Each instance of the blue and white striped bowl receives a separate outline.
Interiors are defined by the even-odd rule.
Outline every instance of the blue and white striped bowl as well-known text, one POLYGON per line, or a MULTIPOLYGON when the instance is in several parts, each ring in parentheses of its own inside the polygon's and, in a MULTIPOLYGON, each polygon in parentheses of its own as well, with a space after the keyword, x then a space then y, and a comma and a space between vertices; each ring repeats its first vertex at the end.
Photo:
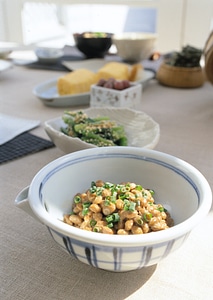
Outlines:
POLYGON ((31 213, 46 225, 52 237, 66 252, 82 262, 98 268, 116 272, 129 271, 156 264, 183 244, 191 231, 209 212, 212 200, 212 195, 210 187, 207 181, 199 171, 185 161, 170 155, 153 150, 130 147, 108 147, 104 148, 93 148, 75 152, 64 156, 50 163, 40 170, 34 178, 29 187, 20 192, 15 201, 16 205, 31 213), (174 220, 175 226, 166 230, 140 235, 133 235, 123 236, 103 234, 85 231, 66 224, 62 222, 64 213, 70 213, 73 197, 76 193, 85 191, 93 181, 99 179, 115 183, 130 181, 155 190, 155 200, 167 208, 174 220))

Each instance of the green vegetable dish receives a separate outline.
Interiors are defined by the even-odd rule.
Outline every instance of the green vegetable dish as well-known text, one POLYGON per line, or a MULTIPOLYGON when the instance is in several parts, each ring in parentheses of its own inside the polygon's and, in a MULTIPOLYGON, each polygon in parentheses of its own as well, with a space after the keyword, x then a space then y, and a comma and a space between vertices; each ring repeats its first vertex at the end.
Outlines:
POLYGON ((83 141, 88 143, 93 144, 99 147, 108 146, 128 146, 127 136, 123 126, 119 125, 114 121, 110 120, 107 116, 92 118, 85 113, 81 111, 75 112, 69 111, 65 111, 62 118, 67 127, 61 127, 61 131, 65 134, 71 137, 78 137, 83 141))

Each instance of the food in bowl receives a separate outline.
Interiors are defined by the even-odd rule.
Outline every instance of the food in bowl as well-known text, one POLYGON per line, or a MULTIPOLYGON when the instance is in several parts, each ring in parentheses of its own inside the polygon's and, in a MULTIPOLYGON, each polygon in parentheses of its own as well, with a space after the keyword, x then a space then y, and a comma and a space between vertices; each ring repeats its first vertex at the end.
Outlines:
MULTIPOLYGON (((204 176, 193 166, 178 158, 158 151, 132 147, 98 147, 96 148, 79 151, 63 156, 51 162, 42 168, 35 176, 30 185, 17 195, 15 203, 36 217, 43 224, 47 226, 50 236, 61 249, 80 261, 93 267, 115 272, 126 272, 157 264, 166 257, 183 246, 192 230, 207 216, 212 204, 212 194, 210 186, 204 176), (78 192, 86 190, 95 177, 106 182, 118 183, 123 182, 134 182, 148 188, 152 188, 155 192, 155 201, 162 204, 171 214, 175 225, 168 229, 146 234, 119 235, 115 234, 99 234, 74 227, 64 223, 63 218, 64 214, 68 214, 72 205, 72 200, 78 192)), ((49 259, 54 259, 50 255, 49 259)))
POLYGON ((84 32, 82 33, 74 33, 73 35, 76 46, 87 58, 103 58, 112 45, 111 33, 101 32, 84 32))
POLYGON ((95 145, 99 147, 110 146, 127 146, 128 142, 127 140, 127 136, 125 132, 124 127, 118 124, 114 121, 110 120, 110 118, 106 116, 102 116, 94 118, 89 117, 85 112, 79 111, 75 112, 69 111, 65 111, 64 116, 62 117, 67 127, 61 127, 61 131, 65 134, 71 137, 76 137, 87 143, 95 145))
POLYGON ((132 62, 139 62, 150 57, 155 48, 156 41, 158 36, 154 33, 150 33, 130 32, 125 32, 118 34, 114 34, 112 38, 113 43, 116 47, 117 50, 117 54, 125 61, 132 62))
POLYGON ((189 45, 182 48, 181 52, 173 52, 170 58, 166 59, 160 66, 157 72, 156 77, 159 82, 164 85, 173 87, 184 88, 194 88, 199 87, 203 85, 205 80, 203 71, 200 62, 202 53, 203 52, 199 49, 189 45))
POLYGON ((130 182, 118 184, 97 180, 96 182, 92 181, 91 185, 86 191, 77 193, 74 197, 71 213, 64 215, 63 221, 72 226, 85 230, 99 233, 124 235, 135 234, 145 234, 150 232, 154 232, 167 229, 173 225, 173 221, 168 211, 164 208, 162 204, 156 204, 153 197, 154 191, 149 189, 145 189, 141 185, 130 182))
POLYGON ((57 80, 57 90, 60 96, 68 95, 72 95, 76 94, 89 92, 92 84, 97 84, 100 79, 104 79, 107 80, 112 77, 118 80, 122 80, 137 81, 141 76, 143 69, 142 64, 137 64, 130 66, 130 65, 118 62, 108 62, 101 68, 96 72, 91 71, 87 69, 78 69, 61 76, 57 80))
MULTIPOLYGON (((160 128, 159 124, 155 121, 148 115, 144 112, 122 107, 117 108, 115 107, 91 107, 82 111, 92 118, 96 118, 102 116, 107 116, 110 120, 114 120, 115 122, 123 127, 127 137, 128 146, 136 147, 140 147, 152 149, 156 146, 159 140, 160 136, 160 128)), ((55 145, 65 153, 68 153, 85 149, 97 147, 96 145, 84 142, 80 138, 76 137, 72 137, 65 134, 61 131, 61 127, 65 128, 68 126, 64 122, 61 116, 54 119, 46 121, 44 124, 44 128, 48 135, 55 145)))
POLYGON ((174 52, 172 53, 170 58, 166 60, 166 63, 169 65, 179 67, 189 68, 200 67, 200 62, 203 51, 193 46, 187 45, 188 46, 184 46, 180 52, 174 52))
POLYGON ((132 85, 131 84, 129 80, 117 80, 114 78, 110 78, 107 80, 102 78, 98 81, 97 86, 108 88, 111 89, 119 90, 123 90, 128 88, 132 85))
POLYGON ((100 79, 98 83, 91 86, 90 101, 90 107, 126 107, 130 108, 137 109, 141 103, 142 87, 139 83, 134 83, 127 80, 116 80, 113 78, 109 78, 108 80, 100 79))

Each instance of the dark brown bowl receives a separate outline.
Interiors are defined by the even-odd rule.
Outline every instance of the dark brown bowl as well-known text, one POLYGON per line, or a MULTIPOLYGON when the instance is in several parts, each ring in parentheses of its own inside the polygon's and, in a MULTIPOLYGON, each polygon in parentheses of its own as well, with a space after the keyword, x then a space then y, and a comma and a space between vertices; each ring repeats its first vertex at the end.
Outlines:
POLYGON ((76 46, 87 58, 103 58, 111 46, 112 44, 112 34, 110 33, 99 33, 89 32, 85 32, 80 34, 78 33, 74 33, 73 35, 76 46))

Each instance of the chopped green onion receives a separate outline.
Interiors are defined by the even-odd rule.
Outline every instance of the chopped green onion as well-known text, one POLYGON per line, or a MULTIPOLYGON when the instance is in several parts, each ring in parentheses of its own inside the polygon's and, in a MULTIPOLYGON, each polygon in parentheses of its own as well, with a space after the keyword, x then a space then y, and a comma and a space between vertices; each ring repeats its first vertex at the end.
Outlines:
POLYGON ((102 194, 103 188, 101 187, 97 187, 96 192, 97 196, 100 196, 102 194))
POLYGON ((154 193, 155 194, 154 190, 150 189, 149 190, 149 191, 153 197, 154 193))
POLYGON ((144 213, 143 216, 143 218, 145 222, 149 222, 151 220, 152 216, 152 214, 150 213, 144 213))
POLYGON ((97 189, 97 187, 95 186, 91 186, 93 187, 89 187, 91 188, 89 189, 91 193, 95 193, 97 189))
POLYGON ((129 210, 129 200, 125 199, 124 202, 124 209, 125 211, 129 210))
POLYGON ((89 211, 89 206, 92 204, 89 202, 84 202, 83 204, 82 215, 85 216, 89 211))
POLYGON ((136 185, 135 189, 141 191, 143 190, 141 189, 143 189, 141 185, 136 185))
POLYGON ((90 211, 89 210, 88 208, 83 208, 82 213, 83 216, 88 215, 86 214, 90 211))
POLYGON ((97 224, 97 221, 93 219, 90 221, 90 226, 93 227, 97 224))
POLYGON ((134 211, 135 209, 136 203, 134 202, 130 202, 129 207, 129 211, 134 211))
POLYGON ((81 202, 81 197, 79 196, 75 196, 74 199, 74 203, 76 203, 76 204, 81 202))
POLYGON ((91 202, 84 202, 83 204, 83 208, 89 208, 89 207, 91 204, 91 202))
POLYGON ((118 213, 114 213, 112 214, 107 216, 106 219, 106 220, 108 224, 112 223, 116 223, 120 221, 120 217, 118 213))
POLYGON ((96 184, 93 180, 91 183, 91 187, 94 187, 95 186, 96 188, 96 184))
POLYGON ((109 182, 105 182, 104 187, 104 188, 109 189, 114 187, 114 184, 113 184, 109 182))
POLYGON ((124 210, 127 211, 134 211, 135 209, 136 203, 125 199, 124 202, 124 210))
POLYGON ((134 221, 140 226, 144 225, 143 224, 143 222, 142 218, 138 218, 134 221))
POLYGON ((106 218, 107 223, 109 223, 113 221, 113 215, 108 215, 106 218))
POLYGON ((114 221, 115 222, 119 222, 120 221, 120 217, 118 213, 113 213, 114 221))
POLYGON ((109 206, 110 204, 110 200, 105 200, 104 203, 105 206, 109 206))
POLYGON ((140 200, 137 200, 136 202, 136 206, 140 206, 140 200))
POLYGON ((93 231, 98 233, 99 231, 100 233, 100 227, 95 226, 93 229, 93 231))
POLYGON ((119 199, 124 200, 126 199, 126 194, 121 194, 120 196, 119 194, 119 199))
POLYGON ((147 196, 147 195, 146 191, 142 191, 142 195, 145 199, 147 196))
POLYGON ((158 211, 163 212, 164 212, 164 208, 165 207, 161 206, 157 208, 158 211))

